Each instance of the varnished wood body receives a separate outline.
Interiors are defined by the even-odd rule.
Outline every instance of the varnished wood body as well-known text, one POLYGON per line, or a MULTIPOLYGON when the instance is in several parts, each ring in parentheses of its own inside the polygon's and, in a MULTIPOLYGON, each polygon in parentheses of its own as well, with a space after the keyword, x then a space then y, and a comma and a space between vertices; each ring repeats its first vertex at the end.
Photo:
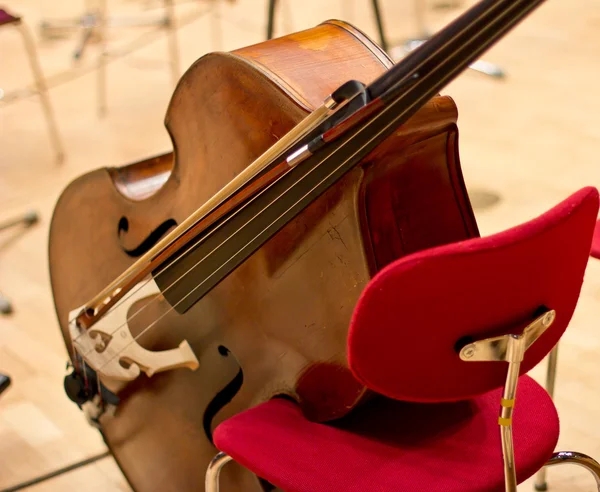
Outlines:
MULTIPOLYGON (((280 393, 299 400, 309 418, 326 421, 345 414, 365 396, 364 388, 353 379, 347 367, 345 346, 348 323, 357 297, 374 272, 392 259, 420 249, 477 235, 477 229, 462 181, 457 148, 456 108, 449 97, 437 97, 287 226, 182 317, 170 311, 139 343, 153 350, 172 348, 187 338, 201 363, 198 371, 177 370, 137 379, 118 395, 123 399, 115 417, 102 420, 105 439, 132 486, 139 491, 201 491, 207 464, 216 451, 206 434, 223 419, 280 393), (227 387, 226 395, 214 398, 227 387)), ((50 233, 50 271, 57 313, 69 349, 67 313, 88 300, 136 260, 129 254, 160 225, 183 220, 322 101, 333 90, 351 78, 368 83, 392 65, 385 55, 361 34, 345 24, 332 23, 228 54, 210 54, 197 61, 181 79, 168 110, 165 123, 174 143, 175 152, 120 169, 100 169, 78 178, 63 193, 56 207, 50 233), (127 228, 118 228, 126 217, 127 228)), ((237 465, 228 465, 222 476, 223 491, 260 491, 258 479, 237 465)), ((165 302, 151 304, 131 327, 134 335, 169 309, 165 302)))

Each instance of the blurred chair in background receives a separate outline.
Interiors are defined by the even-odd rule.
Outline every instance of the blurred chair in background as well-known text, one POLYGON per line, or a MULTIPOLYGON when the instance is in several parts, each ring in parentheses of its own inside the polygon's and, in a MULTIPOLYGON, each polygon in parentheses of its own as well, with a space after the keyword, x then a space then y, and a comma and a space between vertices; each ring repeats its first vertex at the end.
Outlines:
POLYGON ((88 44, 94 39, 98 40, 101 46, 98 61, 97 83, 98 111, 100 116, 106 115, 106 68, 108 55, 107 46, 107 28, 118 27, 147 27, 156 26, 166 30, 171 71, 174 86, 178 82, 180 75, 179 49, 175 21, 175 11, 174 0, 162 0, 165 13, 157 18, 150 18, 146 16, 126 17, 109 16, 107 0, 85 0, 85 13, 76 19, 43 21, 40 27, 42 36, 50 37, 66 30, 81 30, 81 37, 73 55, 76 61, 81 59, 88 44))
POLYGON ((34 78, 36 91, 39 94, 46 120, 52 144, 55 150, 58 162, 62 162, 64 158, 64 150, 59 133, 55 117, 49 97, 46 83, 44 75, 40 65, 34 41, 27 27, 20 17, 10 13, 6 10, 0 7, 0 28, 8 26, 14 26, 21 34, 34 78))
POLYGON ((0 373, 0 394, 1 394, 10 386, 11 382, 11 378, 7 375, 0 373))
MULTIPOLYGON (((38 216, 36 212, 30 211, 19 217, 8 220, 0 224, 0 231, 2 231, 21 225, 27 228, 38 222, 38 216)), ((8 314, 12 313, 12 305, 9 300, 0 293, 0 314, 8 314)))

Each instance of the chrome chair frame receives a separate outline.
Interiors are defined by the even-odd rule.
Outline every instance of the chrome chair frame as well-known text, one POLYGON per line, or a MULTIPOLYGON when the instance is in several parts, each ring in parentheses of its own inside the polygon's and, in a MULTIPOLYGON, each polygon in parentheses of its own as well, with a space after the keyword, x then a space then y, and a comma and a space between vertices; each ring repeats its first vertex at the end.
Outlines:
MULTIPOLYGON (((6 24, 16 27, 22 37, 24 46, 27 53, 30 66, 34 79, 36 92, 39 96, 47 125, 51 143, 55 150, 57 162, 59 163, 64 160, 65 154, 63 144, 59 132, 55 116, 49 96, 45 78, 38 58, 34 40, 27 26, 23 21, 21 17, 14 17, 14 20, 6 24)), ((0 101, 4 98, 0 95, 0 101)))
MULTIPOLYGON (((554 395, 557 367, 558 353, 559 343, 552 350, 548 356, 546 380, 545 387, 550 397, 554 400, 554 395)), ((535 481, 534 486, 536 491, 544 491, 548 490, 547 477, 547 471, 546 467, 541 468, 535 476, 535 481)))
MULTIPOLYGON (((547 310, 526 327, 520 335, 510 334, 476 341, 468 344, 461 349, 459 355, 461 359, 466 362, 482 361, 495 362, 508 362, 508 369, 503 394, 500 403, 500 415, 498 421, 500 427, 506 492, 517 492, 517 484, 512 427, 512 420, 515 404, 515 398, 520 373, 520 369, 525 353, 554 322, 556 314, 554 310, 547 310)), ((555 452, 542 468, 563 464, 576 464, 588 470, 594 477, 596 481, 598 492, 600 492, 600 463, 585 454, 569 451, 555 452)), ((219 478, 222 468, 234 458, 223 452, 219 452, 213 459, 208 466, 205 478, 205 492, 219 492, 219 478)), ((548 389, 551 396, 554 388, 554 380, 556 365, 557 345, 550 353, 548 371, 548 389)))
POLYGON ((167 40, 170 59, 171 73, 174 86, 178 82, 180 75, 180 68, 179 49, 175 23, 175 9, 174 0, 163 0, 164 15, 157 19, 140 19, 112 17, 108 15, 107 0, 97 0, 97 9, 89 9, 89 0, 87 1, 86 13, 77 19, 64 21, 44 21, 41 25, 42 35, 47 36, 53 31, 75 28, 81 28, 83 32, 81 41, 74 53, 74 57, 77 61, 83 56, 84 48, 94 34, 99 38, 101 48, 97 63, 97 88, 98 114, 103 117, 106 113, 107 101, 106 91, 107 81, 106 73, 108 53, 106 39, 106 32, 109 27, 131 27, 154 26, 164 27, 167 33, 167 40))

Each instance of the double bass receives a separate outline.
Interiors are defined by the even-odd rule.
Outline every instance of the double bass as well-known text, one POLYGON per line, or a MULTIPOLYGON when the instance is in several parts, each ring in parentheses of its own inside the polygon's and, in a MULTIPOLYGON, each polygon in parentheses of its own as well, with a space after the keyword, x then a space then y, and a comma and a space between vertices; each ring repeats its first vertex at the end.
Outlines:
MULTIPOLYGON (((167 110, 165 123, 174 151, 127 165, 95 170, 69 183, 56 204, 49 235, 50 276, 57 316, 73 368, 65 380, 65 389, 97 428, 134 491, 189 491, 202 490, 206 468, 217 451, 211 440, 213 428, 229 417, 275 396, 295 399, 309 419, 325 423, 345 416, 372 395, 350 375, 346 358, 346 335, 355 302, 369 279, 387 263, 418 250, 479 235, 460 167, 456 104, 438 90, 541 2, 532 0, 483 0, 397 65, 360 30, 342 21, 328 21, 310 29, 227 53, 211 53, 197 60, 180 79, 167 110)), ((220 479, 224 491, 262 491, 271 487, 239 465, 229 465, 220 479)))

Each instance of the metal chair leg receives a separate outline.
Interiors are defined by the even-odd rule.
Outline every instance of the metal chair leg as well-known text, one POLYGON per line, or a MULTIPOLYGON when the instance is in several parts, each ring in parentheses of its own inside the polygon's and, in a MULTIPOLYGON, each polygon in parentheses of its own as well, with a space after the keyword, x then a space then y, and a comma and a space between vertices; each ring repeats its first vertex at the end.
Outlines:
POLYGON ((219 0, 212 0, 212 8, 213 22, 211 22, 211 30, 212 36, 213 50, 220 51, 223 49, 224 42, 223 41, 223 36, 222 23, 220 22, 221 16, 221 4, 219 0))
POLYGON ((99 4, 99 9, 97 23, 97 27, 100 39, 100 53, 98 57, 97 84, 98 108, 98 115, 101 117, 105 116, 107 103, 106 98, 106 83, 107 47, 106 36, 107 2, 106 0, 101 0, 99 4))
POLYGON ((24 227, 28 227, 36 223, 39 219, 37 213, 34 211, 29 211, 21 216, 8 220, 4 222, 0 223, 0 231, 2 231, 19 225, 23 225, 24 227))
POLYGON ((27 52, 30 65, 34 78, 36 89, 40 97, 41 103, 45 116, 52 145, 55 150, 58 163, 63 161, 65 156, 64 149, 59 133, 57 123, 49 97, 46 82, 38 59, 34 41, 26 25, 22 21, 16 24, 22 36, 25 48, 27 52))
POLYGON ((381 11, 378 0, 372 0, 372 5, 375 18, 380 38, 380 45, 383 50, 387 53, 388 47, 387 39, 385 35, 383 25, 383 21, 381 15, 381 11))
MULTIPOLYGON (((378 0, 371 0, 375 19, 380 39, 380 46, 386 53, 388 49, 388 44, 383 25, 383 20, 381 14, 381 9, 378 0)), ((272 39, 274 30, 274 23, 276 4, 276 0, 268 0, 267 28, 266 39, 268 40, 272 39)))
POLYGON ((205 478, 205 492, 219 492, 219 478, 222 467, 233 459, 224 453, 220 451, 211 461, 208 467, 205 478))
POLYGON ((273 35, 274 27, 274 20, 276 4, 276 0, 269 0, 268 7, 267 30, 266 39, 268 40, 272 39, 273 35))
MULTIPOLYGON (((554 394, 556 377, 558 353, 559 344, 557 344, 550 353, 548 358, 546 382, 546 389, 551 398, 554 399, 554 394)), ((544 491, 548 490, 547 478, 547 469, 544 467, 536 474, 534 486, 536 491, 544 491)))
MULTIPOLYGON (((4 222, 0 223, 0 232, 20 225, 22 225, 27 228, 36 223, 39 219, 37 213, 33 211, 30 211, 17 218, 10 219, 4 222)), ((12 305, 8 298, 1 293, 0 294, 0 314, 6 315, 11 314, 13 310, 12 305)))
POLYGON ((13 309, 12 310, 12 305, 8 298, 4 296, 4 295, 0 293, 0 314, 7 315, 12 313, 13 309))
POLYGON ((564 464, 576 464, 585 468, 594 476, 598 492, 600 492, 600 463, 588 456, 584 454, 576 452, 565 451, 555 453, 545 465, 546 467, 549 466, 564 464))

